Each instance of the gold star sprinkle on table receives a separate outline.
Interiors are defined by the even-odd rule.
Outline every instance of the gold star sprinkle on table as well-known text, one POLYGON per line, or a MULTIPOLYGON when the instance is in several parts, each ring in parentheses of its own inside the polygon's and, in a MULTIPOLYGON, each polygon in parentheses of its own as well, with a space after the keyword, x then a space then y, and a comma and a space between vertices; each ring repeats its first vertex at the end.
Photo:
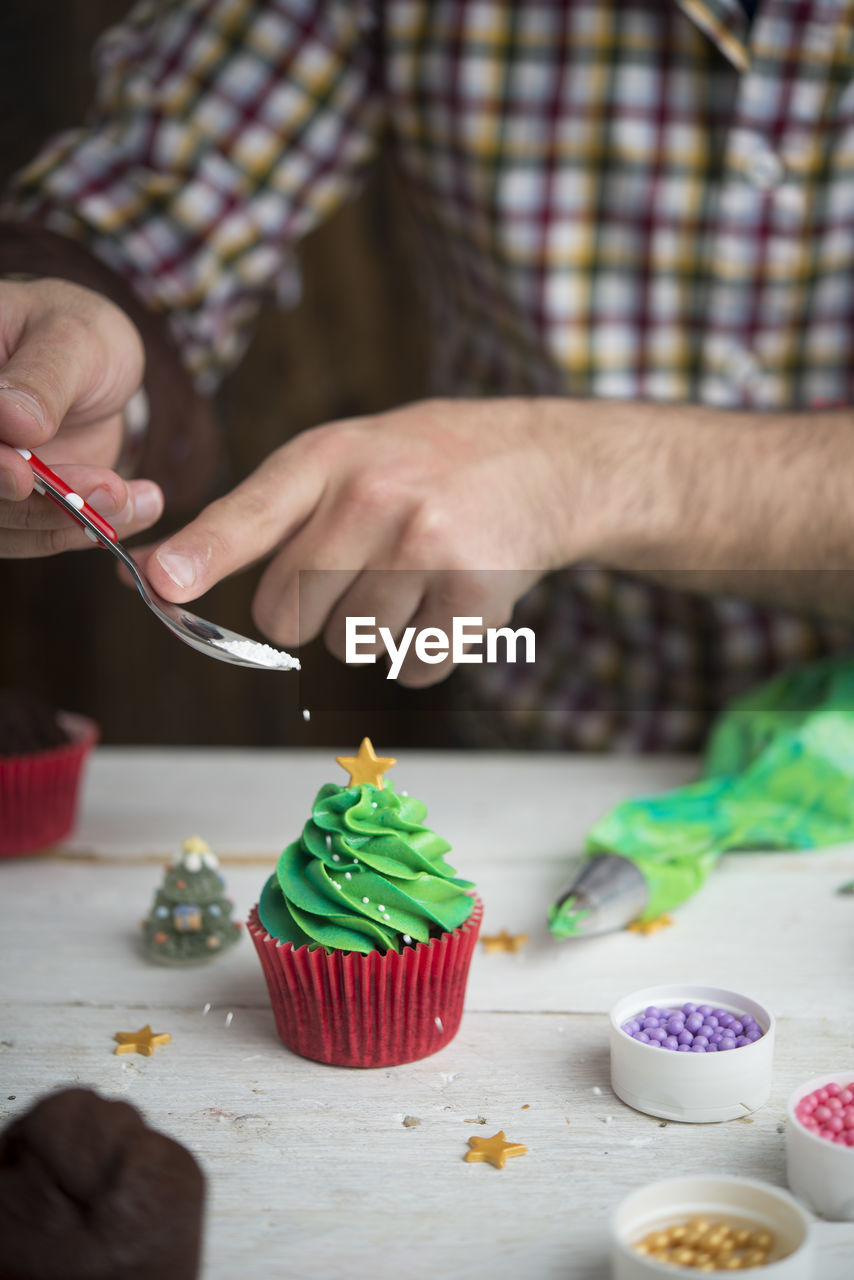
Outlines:
POLYGON ((504 1169, 508 1157, 520 1156, 527 1153, 527 1148, 522 1144, 506 1142, 504 1131, 500 1131, 490 1138, 470 1137, 468 1143, 471 1149, 464 1156, 465 1162, 487 1162, 499 1169, 504 1169))
POLYGON ((519 952, 529 939, 529 935, 524 933, 515 935, 511 935, 507 930, 503 930, 495 935, 484 935, 479 939, 487 952, 501 951, 510 952, 519 952))
POLYGON ((636 920, 630 923, 626 927, 627 930, 644 935, 650 935, 666 927, 670 927, 674 924, 674 920, 667 914, 664 914, 655 918, 648 920, 636 920))
POLYGON ((153 1033, 148 1024, 137 1032, 125 1033, 119 1032, 114 1034, 114 1038, 118 1043, 114 1053, 121 1054, 135 1052, 145 1056, 152 1056, 155 1047, 168 1043, 172 1040, 170 1033, 153 1033))
POLYGON ((364 784, 371 785, 381 790, 383 786, 382 774, 396 763, 396 758, 388 757, 378 757, 369 738, 364 738, 356 756, 344 756, 336 757, 336 762, 350 774, 349 786, 364 784))

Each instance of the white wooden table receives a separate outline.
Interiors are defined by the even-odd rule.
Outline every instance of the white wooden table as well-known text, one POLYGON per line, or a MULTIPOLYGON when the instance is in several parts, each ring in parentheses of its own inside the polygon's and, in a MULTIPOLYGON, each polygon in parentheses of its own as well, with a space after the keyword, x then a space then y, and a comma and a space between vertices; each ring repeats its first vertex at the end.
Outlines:
MULTIPOLYGON (((244 918, 282 845, 299 833, 318 785, 343 778, 330 752, 119 749, 99 749, 89 767, 78 829, 61 851, 0 864, 3 955, 0 1015, 0 1118, 9 1119, 51 1087, 77 1082, 134 1102, 152 1123, 190 1146, 206 1170, 209 1186, 204 1275, 209 1280, 275 1276, 319 1280, 516 1277, 607 1280, 607 1216, 628 1191, 659 1177, 714 1169, 784 1184, 784 1103, 793 1086, 822 1071, 854 1068, 854 899, 835 892, 854 872, 854 846, 801 854, 739 854, 724 858, 702 892, 677 912, 675 926, 648 936, 625 932, 591 940, 557 943, 544 927, 546 908, 568 877, 585 831, 608 807, 627 796, 674 787, 694 776, 693 761, 408 753, 395 768, 396 784, 428 803, 428 823, 452 842, 458 872, 476 881, 485 904, 484 932, 530 933, 530 943, 517 954, 476 951, 461 1032, 441 1054, 397 1069, 365 1071, 330 1068, 290 1055, 277 1039, 260 967, 248 937, 210 964, 179 971, 150 964, 139 949, 139 928, 167 862, 190 833, 202 834, 220 855, 238 918, 244 918), (719 1125, 668 1124, 627 1109, 610 1090, 607 1012, 619 995, 676 979, 746 990, 772 1009, 779 1019, 773 1090, 767 1106, 750 1118, 719 1125), (463 1161, 469 1135, 489 1136, 500 1129, 529 1150, 502 1169, 463 1161), (114 1055, 113 1034, 146 1024, 173 1037, 151 1057, 114 1055)), ((854 1224, 817 1223, 820 1280, 849 1280, 854 1272, 854 1224)))

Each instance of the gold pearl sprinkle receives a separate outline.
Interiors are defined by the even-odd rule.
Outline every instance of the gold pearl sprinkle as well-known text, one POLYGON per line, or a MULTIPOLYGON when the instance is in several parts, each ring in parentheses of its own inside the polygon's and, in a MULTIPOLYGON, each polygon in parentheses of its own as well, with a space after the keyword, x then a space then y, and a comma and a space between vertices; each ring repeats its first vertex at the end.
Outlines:
POLYGON ((737 1226, 724 1221, 711 1221, 699 1216, 687 1221, 649 1232, 633 1246, 637 1252, 669 1265, 705 1273, 741 1271, 767 1265, 773 1245, 773 1237, 767 1229, 737 1226))

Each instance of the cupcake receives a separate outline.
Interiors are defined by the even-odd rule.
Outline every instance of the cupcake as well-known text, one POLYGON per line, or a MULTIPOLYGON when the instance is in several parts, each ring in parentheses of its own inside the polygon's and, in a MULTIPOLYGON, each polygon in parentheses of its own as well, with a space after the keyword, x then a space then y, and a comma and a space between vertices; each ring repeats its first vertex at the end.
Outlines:
POLYGON ((107 1099, 86 1088, 69 1088, 43 1098, 0 1132, 0 1275, 6 1280, 143 1280, 159 1274, 173 1280, 193 1280, 199 1274, 205 1185, 202 1171, 192 1154, 175 1140, 147 1125, 139 1111, 125 1101, 107 1099))
POLYGON ((99 735, 96 724, 84 717, 54 710, 36 695, 16 690, 0 690, 0 856, 12 856, 45 848, 67 836, 74 826, 82 766, 99 735))
POLYGON ((470 882, 458 878, 444 858, 451 846, 423 824, 427 808, 382 777, 395 760, 376 756, 369 740, 364 738, 357 756, 336 758, 350 776, 347 786, 328 783, 320 788, 301 836, 285 848, 249 917, 249 929, 266 978, 279 1035, 288 1048, 305 1057, 340 1066, 374 1067, 395 1065, 425 1057, 443 1048, 456 1034, 461 1019, 467 976, 483 910, 470 882))

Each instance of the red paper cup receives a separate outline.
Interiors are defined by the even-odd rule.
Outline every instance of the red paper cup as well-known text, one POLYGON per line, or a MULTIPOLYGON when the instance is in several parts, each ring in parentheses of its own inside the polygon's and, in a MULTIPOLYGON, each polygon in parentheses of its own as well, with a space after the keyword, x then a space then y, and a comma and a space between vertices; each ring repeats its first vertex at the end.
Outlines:
POLYGON ((404 947, 402 952, 332 952, 279 942, 261 926, 255 906, 250 913, 248 927, 264 971, 279 1036, 288 1048, 304 1057, 332 1065, 365 1068, 397 1065, 429 1056, 446 1046, 457 1033, 462 1015, 468 972, 482 918, 483 904, 477 898, 470 918, 456 929, 424 943, 404 947))
POLYGON ((60 712, 57 719, 72 739, 68 744, 28 754, 0 758, 0 857, 9 857, 41 850, 67 836, 74 826, 82 767, 89 753, 99 738, 99 729, 94 722, 82 716, 60 712))

